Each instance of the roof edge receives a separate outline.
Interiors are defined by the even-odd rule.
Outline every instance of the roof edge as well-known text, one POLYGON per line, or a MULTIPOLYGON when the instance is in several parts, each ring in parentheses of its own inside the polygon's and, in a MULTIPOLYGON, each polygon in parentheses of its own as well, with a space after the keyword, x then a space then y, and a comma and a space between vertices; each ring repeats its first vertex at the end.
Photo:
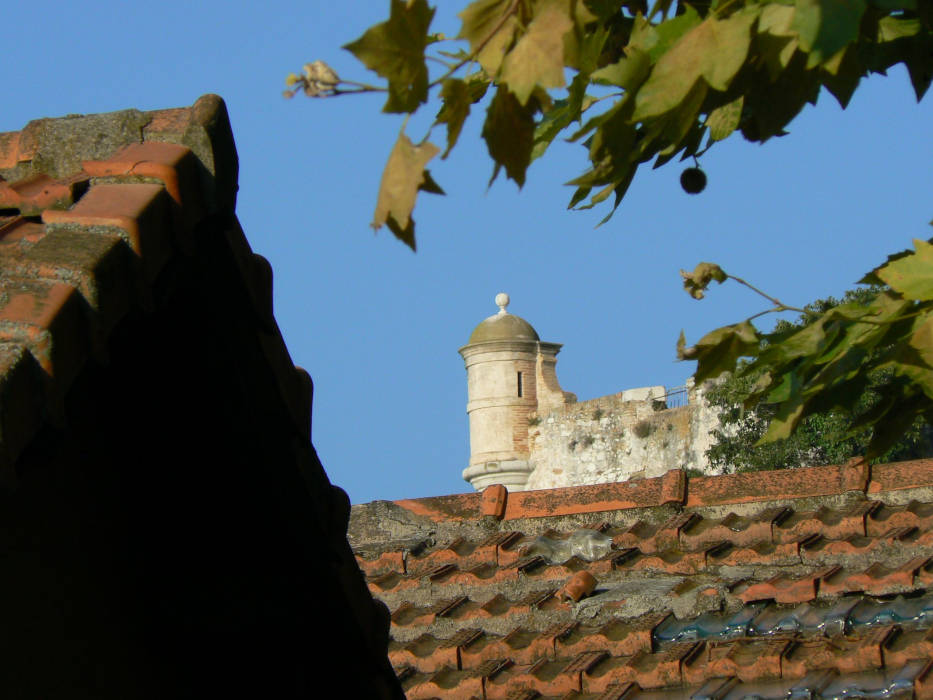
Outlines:
POLYGON ((201 185, 210 213, 234 210, 237 190, 238 160, 228 113, 223 98, 214 94, 205 94, 197 99, 193 106, 149 111, 130 109, 104 113, 31 120, 21 131, 0 133, 0 178, 8 182, 19 182, 44 175, 58 180, 80 173, 84 162, 105 160, 124 147, 149 141, 170 143, 185 146, 193 152, 199 164, 201 185))
MULTIPOLYGON (((478 519, 490 515, 506 520, 573 515, 678 504, 688 508, 712 507, 836 496, 858 491, 867 496, 919 488, 933 488, 933 458, 870 466, 863 458, 856 458, 844 464, 690 478, 682 469, 675 469, 660 477, 621 482, 494 494, 496 501, 505 500, 504 507, 490 508, 488 502, 494 495, 482 492, 399 500, 393 504, 414 514, 437 522, 478 519)), ((500 486, 491 486, 486 489, 505 489, 500 486)))

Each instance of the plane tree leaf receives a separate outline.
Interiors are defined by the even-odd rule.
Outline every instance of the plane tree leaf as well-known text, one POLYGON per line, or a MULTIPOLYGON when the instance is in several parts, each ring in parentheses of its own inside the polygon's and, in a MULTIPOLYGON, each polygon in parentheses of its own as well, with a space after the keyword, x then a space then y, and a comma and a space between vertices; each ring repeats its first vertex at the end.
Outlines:
POLYGON ((435 10, 429 7, 426 0, 392 0, 389 19, 370 28, 358 39, 344 46, 369 68, 388 80, 388 98, 383 109, 387 112, 412 112, 428 99, 428 72, 425 62, 425 50, 427 43, 427 33, 435 10))
POLYGON ((793 27, 798 33, 802 48, 809 54, 808 67, 813 67, 830 58, 850 43, 857 40, 861 19, 867 7, 866 0, 796 0, 793 27))
POLYGON ((521 105, 525 105, 536 87, 549 88, 565 86, 564 71, 564 35, 575 25, 556 0, 548 0, 541 5, 527 29, 506 57, 503 64, 501 78, 509 87, 516 96, 521 105))
POLYGON ((532 99, 525 105, 521 104, 513 92, 503 85, 498 88, 489 106, 482 133, 489 153, 495 164, 494 171, 490 183, 494 180, 501 167, 505 168, 507 177, 514 180, 521 188, 525 181, 525 173, 530 163, 534 140, 535 125, 534 116, 537 110, 537 106, 532 99))
POLYGON ((705 335, 692 348, 687 348, 683 342, 679 343, 679 359, 695 359, 698 363, 694 378, 698 382, 717 377, 725 372, 732 371, 740 359, 754 354, 761 342, 759 335, 751 323, 744 321, 740 323, 716 329, 705 335))
POLYGON ((697 80, 703 77, 711 88, 722 91, 727 89, 731 81, 745 62, 751 39, 751 28, 757 17, 757 13, 753 11, 740 11, 723 20, 711 16, 685 33, 674 45, 659 58, 648 79, 638 91, 633 119, 637 121, 669 112, 677 107, 690 92, 697 80))
POLYGON ((719 141, 726 138, 737 129, 741 119, 745 96, 741 95, 730 102, 720 106, 710 112, 706 122, 708 127, 711 141, 719 141))
POLYGON ((876 270, 875 274, 894 290, 902 294, 906 299, 919 300, 933 300, 933 244, 916 238, 914 242, 916 251, 887 263, 876 270))
POLYGON ((703 262, 697 265, 692 272, 689 273, 684 270, 679 271, 683 281, 684 288, 694 299, 702 299, 710 283, 714 281, 721 284, 726 281, 728 277, 724 270, 717 264, 713 263, 703 262))
POLYGON ((508 0, 477 0, 468 5, 459 15, 463 24, 457 38, 469 41, 471 52, 475 54, 479 63, 490 77, 498 75, 502 63, 514 40, 519 24, 514 12, 514 4, 508 0))
POLYGON ((489 83, 481 79, 473 79, 468 82, 457 78, 448 78, 443 83, 441 94, 442 104, 436 118, 436 123, 447 125, 447 146, 442 156, 445 160, 457 141, 464 123, 469 115, 472 105, 481 99, 485 93, 489 83))
POLYGON ((416 248, 414 220, 411 216, 418 190, 444 194, 424 166, 439 152, 439 148, 430 142, 415 145, 403 132, 398 138, 390 154, 382 176, 372 227, 377 230, 384 224, 401 240, 413 250, 416 248))

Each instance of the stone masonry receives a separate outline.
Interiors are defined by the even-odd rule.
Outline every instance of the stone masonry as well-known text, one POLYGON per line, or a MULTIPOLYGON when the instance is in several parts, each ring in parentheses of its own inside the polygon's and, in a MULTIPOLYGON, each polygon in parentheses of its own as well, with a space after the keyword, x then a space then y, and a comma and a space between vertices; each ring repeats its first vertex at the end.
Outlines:
POLYGON ((578 403, 575 394, 561 390, 555 371, 560 344, 543 342, 528 321, 507 312, 508 295, 501 293, 495 298, 500 312, 480 322, 461 351, 467 372, 471 457, 463 476, 477 490, 499 483, 513 491, 586 485, 660 476, 670 469, 679 468, 702 474, 711 473, 705 454, 711 443, 710 435, 719 418, 703 397, 703 391, 688 384, 675 400, 663 386, 643 387, 578 403))
POLYGON ((718 424, 718 416, 705 400, 702 392, 688 385, 686 405, 668 407, 665 387, 657 386, 632 390, 540 411, 529 419, 530 460, 533 469, 526 486, 528 490, 621 481, 660 476, 673 467, 705 474, 712 473, 704 454, 711 444, 710 431, 718 424))

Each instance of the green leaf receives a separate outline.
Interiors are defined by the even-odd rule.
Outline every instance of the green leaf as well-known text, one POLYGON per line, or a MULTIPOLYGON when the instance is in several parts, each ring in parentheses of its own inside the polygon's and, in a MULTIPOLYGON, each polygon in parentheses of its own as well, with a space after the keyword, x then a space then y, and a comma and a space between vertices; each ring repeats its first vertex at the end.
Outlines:
POLYGON ((713 142, 722 140, 729 136, 738 126, 741 119, 745 96, 741 95, 732 101, 716 108, 709 115, 706 122, 710 135, 710 141, 713 142))
POLYGON ((565 86, 563 38, 566 33, 573 28, 573 23, 557 0, 549 0, 540 5, 528 28, 505 58, 502 67, 501 80, 507 84, 522 105, 526 103, 534 90, 538 86, 545 89, 565 86))
POLYGON ((428 73, 423 54, 428 41, 428 30, 435 11, 429 7, 426 0, 391 0, 390 20, 370 27, 359 39, 344 46, 369 68, 388 80, 389 97, 383 108, 384 112, 407 113, 415 111, 420 104, 427 101, 428 91, 428 73))
POLYGON ((683 140, 697 122, 697 116, 708 91, 707 85, 699 80, 683 100, 679 108, 666 116, 664 124, 663 135, 668 145, 660 151, 661 156, 672 157, 680 148, 683 140))
POLYGON ((793 27, 798 33, 801 46, 809 55, 807 67, 811 68, 824 62, 857 38, 861 19, 867 7, 865 0, 796 0, 796 8, 793 27))
POLYGON ((780 405, 777 412, 772 418, 767 430, 756 445, 761 445, 788 438, 796 427, 803 416, 806 402, 799 398, 780 405))
POLYGON ((820 91, 819 71, 806 69, 806 55, 797 51, 785 70, 780 73, 775 81, 770 84, 764 79, 754 81, 746 92, 743 112, 747 117, 740 125, 743 134, 748 140, 762 142, 776 135, 782 135, 784 128, 801 110, 807 102, 815 103, 820 91))
POLYGON ((471 53, 478 51, 477 60, 491 78, 497 76, 504 58, 512 43, 519 25, 514 13, 513 3, 509 0, 476 0, 459 13, 462 23, 458 38, 469 41, 471 53))
POLYGON ((425 169, 425 165, 439 152, 439 148, 430 142, 414 145, 403 132, 398 138, 391 152, 382 176, 372 227, 377 230, 384 224, 402 241, 415 251, 414 221, 411 215, 418 190, 443 193, 425 169))
POLYGON ((753 355, 759 349, 760 341, 756 329, 747 320, 737 324, 719 328, 703 336, 688 353, 681 352, 680 359, 696 359, 698 363, 695 378, 697 383, 734 370, 737 362, 742 357, 753 355))
POLYGON ((887 263, 875 271, 876 276, 907 299, 916 300, 933 300, 933 244, 915 238, 914 243, 916 251, 887 263))
POLYGON ((470 89, 464 81, 456 78, 450 78, 443 82, 441 92, 442 106, 436 117, 436 123, 445 123, 447 127, 447 146, 442 156, 445 159, 457 141, 463 125, 470 112, 470 107, 473 102, 470 89))
POLYGON ((685 34, 665 53, 660 57, 650 76, 637 92, 633 120, 639 121, 668 112, 678 107, 700 77, 704 78, 711 88, 724 92, 747 58, 751 38, 750 30, 757 17, 757 13, 753 11, 739 11, 723 21, 711 16, 685 34))
MULTIPOLYGON (((927 312, 918 317, 915 329, 909 341, 909 345, 917 352, 919 356, 929 367, 933 368, 933 313, 928 308, 927 312)), ((933 384, 930 389, 933 393, 933 384)))
POLYGON ((625 176, 615 182, 612 191, 615 196, 613 205, 609 213, 604 216, 597 224, 597 228, 608 222, 613 216, 620 204, 634 177, 636 168, 632 167, 625 176))
POLYGON ((627 55, 618 61, 593 72, 590 78, 596 83, 614 85, 629 91, 636 90, 644 81, 650 71, 651 61, 648 54, 636 48, 629 47, 625 50, 627 55))
POLYGON ((520 187, 524 184, 526 171, 531 159, 535 128, 534 117, 537 107, 535 100, 531 100, 525 105, 520 104, 517 98, 506 86, 502 85, 498 89, 488 109, 482 132, 482 136, 486 142, 489 153, 496 165, 490 184, 495 178, 500 167, 505 167, 507 176, 515 181, 520 187))
POLYGON ((566 99, 555 101, 553 106, 542 118, 535 128, 532 156, 533 160, 544 154, 555 137, 575 120, 579 119, 584 106, 585 90, 589 82, 585 75, 578 74, 572 82, 566 99))
POLYGON ((823 65, 822 81, 831 94, 836 98, 842 108, 846 108, 859 83, 865 72, 863 66, 857 57, 857 53, 854 46, 849 46, 841 51, 823 65))
POLYGON ((879 22, 879 40, 884 42, 882 49, 893 59, 905 63, 918 101, 922 99, 933 80, 933 31, 925 30, 918 19, 886 17, 879 22))
POLYGON ((690 30, 697 26, 702 19, 691 5, 686 5, 683 13, 676 16, 655 26, 657 41, 653 44, 648 52, 653 64, 681 38, 690 30))
POLYGON ((588 75, 596 69, 610 35, 609 29, 600 24, 595 30, 586 31, 580 40, 576 39, 577 32, 568 32, 564 37, 565 43, 564 48, 565 64, 578 70, 580 74, 588 75), (567 46, 571 43, 576 44, 575 61, 571 62, 568 57, 571 53, 567 46))

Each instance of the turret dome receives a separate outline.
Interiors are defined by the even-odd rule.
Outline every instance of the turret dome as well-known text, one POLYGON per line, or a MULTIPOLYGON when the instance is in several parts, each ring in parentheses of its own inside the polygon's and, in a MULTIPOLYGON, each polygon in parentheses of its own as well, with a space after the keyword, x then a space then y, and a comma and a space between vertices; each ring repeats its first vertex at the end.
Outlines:
POLYGON ((500 309, 498 313, 489 317, 476 326, 469 338, 468 345, 489 341, 510 340, 521 340, 536 341, 541 340, 532 325, 520 317, 509 313, 506 309, 510 301, 509 296, 504 293, 499 293, 495 300, 500 309))

